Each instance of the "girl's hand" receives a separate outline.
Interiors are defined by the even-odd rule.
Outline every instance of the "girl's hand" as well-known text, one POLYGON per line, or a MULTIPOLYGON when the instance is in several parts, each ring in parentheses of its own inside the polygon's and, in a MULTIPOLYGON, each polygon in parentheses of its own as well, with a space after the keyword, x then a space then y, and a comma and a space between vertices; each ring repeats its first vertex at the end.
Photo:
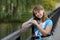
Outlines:
POLYGON ((22 28, 21 31, 22 32, 26 32, 28 30, 26 28, 22 28))
POLYGON ((32 20, 31 22, 32 24, 37 25, 38 24, 36 20, 32 20))

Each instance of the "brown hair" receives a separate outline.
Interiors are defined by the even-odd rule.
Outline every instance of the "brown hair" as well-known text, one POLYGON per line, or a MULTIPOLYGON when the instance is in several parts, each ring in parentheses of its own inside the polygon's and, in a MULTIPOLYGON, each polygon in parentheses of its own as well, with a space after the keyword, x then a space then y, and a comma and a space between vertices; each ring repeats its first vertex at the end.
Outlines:
POLYGON ((34 19, 39 19, 35 16, 35 12, 34 11, 37 11, 44 10, 43 17, 41 19, 43 23, 47 18, 48 18, 43 7, 40 5, 36 5, 33 10, 33 14, 34 19))

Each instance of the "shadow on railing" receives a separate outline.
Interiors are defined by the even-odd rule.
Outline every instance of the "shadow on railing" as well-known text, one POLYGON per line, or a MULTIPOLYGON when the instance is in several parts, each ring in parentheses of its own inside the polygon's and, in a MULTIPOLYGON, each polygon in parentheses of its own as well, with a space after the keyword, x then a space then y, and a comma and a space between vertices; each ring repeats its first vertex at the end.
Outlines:
MULTIPOLYGON (((55 28, 57 23, 60 15, 60 7, 58 8, 52 12, 47 16, 51 19, 52 19, 53 23, 54 30, 55 28)), ((2 40, 21 40, 21 36, 22 32, 20 31, 23 29, 19 29, 21 30, 18 30, 15 32, 1 39, 2 40)), ((31 36, 32 37, 33 34, 34 35, 34 30, 33 32, 34 28, 32 28, 32 34, 32 35, 30 35, 26 40, 31 40, 31 36)), ((34 40, 34 38, 32 38, 32 40, 34 40)), ((52 33, 54 31, 53 29, 52 33)))

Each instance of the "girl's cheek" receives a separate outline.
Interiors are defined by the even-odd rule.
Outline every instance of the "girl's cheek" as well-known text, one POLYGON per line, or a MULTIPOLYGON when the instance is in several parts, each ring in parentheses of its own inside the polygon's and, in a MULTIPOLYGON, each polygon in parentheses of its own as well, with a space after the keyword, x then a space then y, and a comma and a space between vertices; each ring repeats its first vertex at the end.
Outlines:
POLYGON ((44 11, 40 10, 39 13, 42 14, 43 14, 44 11))

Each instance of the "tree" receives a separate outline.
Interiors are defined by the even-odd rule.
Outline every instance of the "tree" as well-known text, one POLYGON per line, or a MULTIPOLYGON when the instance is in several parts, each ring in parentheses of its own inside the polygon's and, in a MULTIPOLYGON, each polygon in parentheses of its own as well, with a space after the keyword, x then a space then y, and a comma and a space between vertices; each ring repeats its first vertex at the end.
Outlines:
POLYGON ((43 0, 43 4, 42 4, 47 11, 52 10, 56 7, 55 6, 56 1, 52 0, 43 0))

